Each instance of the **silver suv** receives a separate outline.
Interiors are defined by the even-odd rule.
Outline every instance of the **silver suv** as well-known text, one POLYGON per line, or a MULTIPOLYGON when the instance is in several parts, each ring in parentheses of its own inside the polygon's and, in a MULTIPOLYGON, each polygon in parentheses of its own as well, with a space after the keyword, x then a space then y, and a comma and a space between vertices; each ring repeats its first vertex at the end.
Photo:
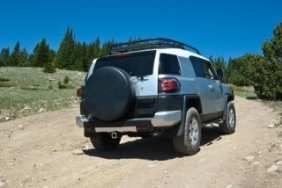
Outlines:
POLYGON ((234 95, 232 89, 228 86, 219 82, 222 78, 223 74, 221 70, 216 71, 208 59, 200 55, 199 51, 193 47, 177 41, 161 38, 157 38, 118 44, 111 47, 111 55, 94 60, 86 77, 84 86, 80 88, 79 93, 81 97, 80 110, 82 114, 76 117, 77 125, 84 128, 85 137, 89 137, 95 148, 99 150, 112 150, 117 148, 123 135, 133 136, 148 137, 160 134, 171 137, 176 151, 185 155, 191 155, 196 153, 199 149, 201 138, 201 130, 202 126, 212 123, 217 123, 224 134, 230 134, 235 131, 236 121, 236 114, 234 104, 234 95))

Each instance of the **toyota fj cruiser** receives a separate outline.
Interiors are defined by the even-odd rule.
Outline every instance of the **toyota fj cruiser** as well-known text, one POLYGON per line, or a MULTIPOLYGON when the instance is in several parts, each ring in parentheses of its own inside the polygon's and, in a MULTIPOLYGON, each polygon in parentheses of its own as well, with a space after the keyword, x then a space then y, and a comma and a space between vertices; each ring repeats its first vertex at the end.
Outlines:
POLYGON ((117 44, 112 46, 110 55, 96 59, 94 59, 86 77, 84 85, 78 91, 81 98, 80 109, 81 115, 76 117, 77 125, 84 128, 84 135, 89 138, 96 149, 101 150, 112 150, 117 148, 123 135, 133 136, 148 137, 159 134, 163 134, 172 138, 173 144, 176 151, 182 154, 187 155, 195 154, 199 150, 201 139, 201 130, 203 125, 214 123, 218 124, 221 131, 225 134, 230 134, 235 131, 236 121, 236 115, 234 103, 234 95, 232 89, 228 86, 220 82, 224 73, 220 70, 216 71, 208 59, 202 56, 196 48, 180 42, 173 40, 161 38, 157 38, 117 44))

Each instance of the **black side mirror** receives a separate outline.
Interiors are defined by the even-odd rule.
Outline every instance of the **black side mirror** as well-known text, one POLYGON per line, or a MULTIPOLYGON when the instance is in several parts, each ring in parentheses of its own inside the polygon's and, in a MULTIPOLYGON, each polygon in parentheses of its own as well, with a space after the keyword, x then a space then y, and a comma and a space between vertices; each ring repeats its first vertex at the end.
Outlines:
POLYGON ((217 69, 216 73, 217 71, 217 79, 222 81, 223 77, 223 70, 221 69, 217 69))

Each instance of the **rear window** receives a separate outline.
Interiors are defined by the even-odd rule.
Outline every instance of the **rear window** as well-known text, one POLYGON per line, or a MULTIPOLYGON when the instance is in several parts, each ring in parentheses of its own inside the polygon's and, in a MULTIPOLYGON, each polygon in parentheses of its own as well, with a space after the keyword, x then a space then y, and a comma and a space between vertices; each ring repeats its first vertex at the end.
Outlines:
POLYGON ((181 74, 181 70, 179 64, 177 56, 173 55, 165 54, 161 54, 160 58, 159 73, 160 74, 168 74, 179 75, 181 74))
POLYGON ((145 52, 140 52, 134 53, 122 54, 114 56, 105 57, 98 59, 95 65, 95 70, 105 66, 113 66, 122 69, 127 72, 130 76, 140 76, 151 75, 153 72, 153 68, 156 51, 147 51, 145 52))

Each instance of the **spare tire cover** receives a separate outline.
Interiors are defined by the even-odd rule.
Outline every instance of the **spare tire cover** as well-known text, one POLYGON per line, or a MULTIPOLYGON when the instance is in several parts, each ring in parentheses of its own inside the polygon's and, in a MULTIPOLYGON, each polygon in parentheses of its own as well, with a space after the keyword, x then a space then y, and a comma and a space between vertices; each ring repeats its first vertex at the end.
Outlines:
POLYGON ((88 110, 94 117, 104 121, 111 121, 116 120, 120 118, 127 113, 131 106, 134 100, 134 91, 131 86, 130 77, 126 72, 121 69, 114 67, 102 67, 95 71, 86 82, 85 91, 85 103, 88 110))

